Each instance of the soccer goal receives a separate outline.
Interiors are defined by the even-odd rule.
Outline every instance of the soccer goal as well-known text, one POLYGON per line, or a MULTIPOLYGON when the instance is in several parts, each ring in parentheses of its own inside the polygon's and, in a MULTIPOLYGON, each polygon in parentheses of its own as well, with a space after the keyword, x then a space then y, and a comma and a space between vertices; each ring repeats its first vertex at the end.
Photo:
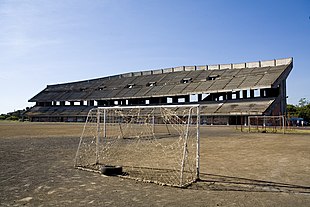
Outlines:
POLYGON ((284 135, 285 131, 285 117, 283 116, 249 116, 248 118, 248 122, 249 132, 269 132, 276 133, 279 131, 283 133, 284 135))
POLYGON ((163 106, 135 106, 113 107, 100 107, 91 109, 88 114, 80 140, 75 160, 75 168, 100 172, 103 166, 117 166, 122 168, 122 172, 120 176, 148 182, 152 182, 165 185, 184 187, 196 181, 199 177, 199 128, 200 118, 199 105, 167 105, 163 106))

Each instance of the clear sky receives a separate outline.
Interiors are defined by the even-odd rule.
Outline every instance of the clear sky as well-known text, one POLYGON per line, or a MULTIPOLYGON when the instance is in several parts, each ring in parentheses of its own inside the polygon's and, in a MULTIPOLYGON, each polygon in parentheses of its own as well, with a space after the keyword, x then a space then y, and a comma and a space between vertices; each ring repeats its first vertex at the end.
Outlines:
POLYGON ((197 65, 235 63, 290 57, 294 57, 294 67, 287 82, 288 103, 297 104, 300 98, 310 98, 310 0, 272 0, 239 0, 212 0, 105 0, 0 0, 0 113, 5 113, 34 105, 27 101, 46 87, 46 85, 94 78, 134 71, 172 67, 186 65, 197 65))

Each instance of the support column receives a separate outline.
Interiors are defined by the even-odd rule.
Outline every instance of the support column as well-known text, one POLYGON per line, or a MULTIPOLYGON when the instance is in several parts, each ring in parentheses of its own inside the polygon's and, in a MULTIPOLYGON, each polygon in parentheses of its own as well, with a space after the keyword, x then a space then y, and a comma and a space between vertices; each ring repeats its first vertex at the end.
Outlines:
POLYGON ((286 115, 287 100, 286 99, 286 80, 283 80, 281 83, 280 87, 280 91, 281 107, 281 113, 282 115, 286 115))

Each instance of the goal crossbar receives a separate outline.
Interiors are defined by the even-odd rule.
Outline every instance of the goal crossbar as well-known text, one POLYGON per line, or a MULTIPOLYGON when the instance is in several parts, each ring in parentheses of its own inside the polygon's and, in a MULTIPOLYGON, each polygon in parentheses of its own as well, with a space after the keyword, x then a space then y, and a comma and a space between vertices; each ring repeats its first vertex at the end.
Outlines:
POLYGON ((79 143, 75 159, 75 168, 99 171, 101 166, 108 165, 123 166, 124 170, 123 176, 140 180, 153 182, 168 185, 183 187, 199 179, 200 158, 199 151, 199 138, 200 112, 198 104, 193 105, 172 105, 150 106, 129 106, 99 107, 91 109, 88 114, 79 143))
POLYGON ((248 126, 249 132, 254 131, 258 131, 267 132, 268 130, 272 132, 277 132, 277 128, 278 129, 282 130, 282 133, 285 134, 285 127, 286 129, 285 120, 285 116, 249 116, 248 119, 248 126))

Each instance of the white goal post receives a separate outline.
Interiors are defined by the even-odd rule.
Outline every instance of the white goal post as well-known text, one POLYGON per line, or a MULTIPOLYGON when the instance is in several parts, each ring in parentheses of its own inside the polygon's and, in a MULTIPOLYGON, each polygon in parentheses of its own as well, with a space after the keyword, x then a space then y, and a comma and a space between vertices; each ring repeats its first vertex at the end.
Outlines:
POLYGON ((274 133, 278 132, 278 130, 282 132, 284 135, 286 126, 285 123, 285 116, 249 116, 248 118, 248 122, 249 132, 270 132, 274 133))
POLYGON ((80 140, 75 159, 75 167, 81 169, 99 172, 103 166, 121 166, 123 170, 120 176, 144 181, 173 186, 184 187, 194 182, 199 179, 199 136, 200 114, 199 105, 163 105, 159 106, 132 106, 100 107, 91 109, 88 114, 80 140))

